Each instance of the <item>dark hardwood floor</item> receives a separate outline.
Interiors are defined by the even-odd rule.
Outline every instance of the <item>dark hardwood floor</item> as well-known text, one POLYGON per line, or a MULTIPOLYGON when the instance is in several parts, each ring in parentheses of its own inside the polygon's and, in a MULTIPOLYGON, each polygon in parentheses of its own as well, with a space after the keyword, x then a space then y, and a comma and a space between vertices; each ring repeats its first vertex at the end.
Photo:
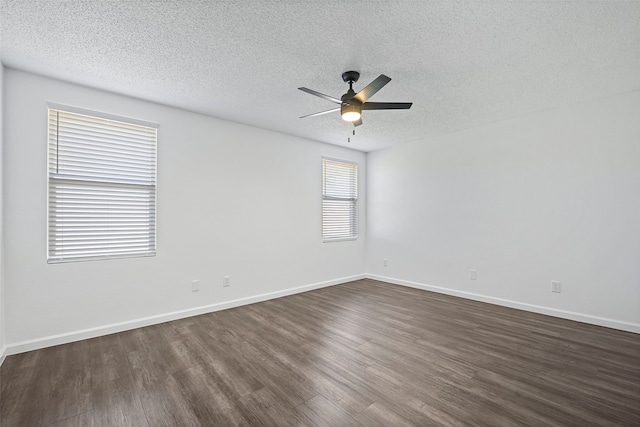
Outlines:
POLYGON ((640 335, 618 331, 369 280, 362 280, 298 295, 8 357, 0 369, 0 426, 13 426, 367 426, 557 426, 640 426, 640 335))

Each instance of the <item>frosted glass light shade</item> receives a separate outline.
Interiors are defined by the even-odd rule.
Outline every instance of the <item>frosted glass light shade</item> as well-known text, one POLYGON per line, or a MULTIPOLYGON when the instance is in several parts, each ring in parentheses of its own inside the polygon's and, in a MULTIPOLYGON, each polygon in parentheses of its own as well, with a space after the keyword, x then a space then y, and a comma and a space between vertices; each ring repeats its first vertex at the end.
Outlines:
POLYGON ((348 112, 344 112, 342 115, 343 120, 352 122, 357 120, 360 119, 361 115, 359 112, 354 111, 350 111, 348 112))
POLYGON ((361 106, 357 104, 343 104, 341 107, 341 115, 343 120, 352 122, 360 119, 361 115, 361 106))

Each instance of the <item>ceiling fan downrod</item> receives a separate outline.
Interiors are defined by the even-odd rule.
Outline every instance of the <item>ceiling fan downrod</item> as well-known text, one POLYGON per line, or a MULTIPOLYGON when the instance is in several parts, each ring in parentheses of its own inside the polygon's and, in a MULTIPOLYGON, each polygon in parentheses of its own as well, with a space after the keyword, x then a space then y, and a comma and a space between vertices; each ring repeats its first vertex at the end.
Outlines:
POLYGON ((360 75, 359 72, 355 71, 347 71, 342 74, 342 78, 344 82, 349 84, 349 89, 347 93, 342 98, 343 101, 346 101, 345 97, 349 96, 348 97, 347 99, 351 98, 355 95, 355 91, 353 90, 352 85, 358 81, 360 75))

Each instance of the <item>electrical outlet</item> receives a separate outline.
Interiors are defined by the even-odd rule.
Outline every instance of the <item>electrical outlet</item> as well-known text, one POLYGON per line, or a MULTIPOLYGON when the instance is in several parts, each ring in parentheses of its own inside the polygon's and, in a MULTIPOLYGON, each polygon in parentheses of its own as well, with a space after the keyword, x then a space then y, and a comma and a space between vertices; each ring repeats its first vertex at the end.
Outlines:
POLYGON ((477 270, 470 270, 470 280, 477 280, 477 270))
POLYGON ((552 288, 552 292, 557 293, 561 293, 561 282, 559 281, 553 281, 551 282, 552 288))
POLYGON ((198 292, 199 290, 199 280, 192 280, 191 282, 191 286, 192 292, 198 292))
POLYGON ((383 266, 386 267, 388 266, 388 261, 387 259, 383 259, 383 266))
POLYGON ((228 276, 223 276, 223 287, 227 287, 230 286, 231 282, 230 281, 230 276, 226 275, 228 276))

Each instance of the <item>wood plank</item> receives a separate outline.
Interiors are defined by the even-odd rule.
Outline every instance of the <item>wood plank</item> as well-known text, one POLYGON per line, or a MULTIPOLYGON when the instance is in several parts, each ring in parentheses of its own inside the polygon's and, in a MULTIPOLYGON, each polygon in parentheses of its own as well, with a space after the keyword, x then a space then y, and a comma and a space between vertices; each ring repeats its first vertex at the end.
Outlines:
POLYGON ((362 427, 363 425, 358 422, 338 406, 331 402, 319 393, 318 395, 295 408, 296 411, 301 414, 306 425, 318 427, 327 426, 362 427))

